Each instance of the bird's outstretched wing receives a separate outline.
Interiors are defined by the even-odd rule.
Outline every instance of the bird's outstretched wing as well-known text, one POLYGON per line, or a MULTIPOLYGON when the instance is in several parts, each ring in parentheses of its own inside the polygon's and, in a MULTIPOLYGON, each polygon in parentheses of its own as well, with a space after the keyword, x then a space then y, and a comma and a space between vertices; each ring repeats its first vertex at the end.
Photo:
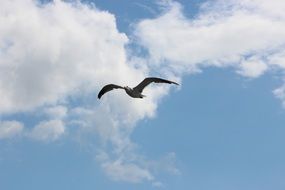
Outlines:
POLYGON ((109 85, 105 85, 100 91, 98 95, 98 99, 99 99, 103 96, 102 95, 109 91, 113 90, 114 89, 119 89, 117 88, 125 89, 123 87, 113 84, 107 84, 109 85))
POLYGON ((146 86, 153 82, 156 83, 163 83, 174 84, 179 85, 178 83, 164 79, 153 77, 148 77, 150 78, 145 78, 142 82, 132 89, 141 93, 146 86))

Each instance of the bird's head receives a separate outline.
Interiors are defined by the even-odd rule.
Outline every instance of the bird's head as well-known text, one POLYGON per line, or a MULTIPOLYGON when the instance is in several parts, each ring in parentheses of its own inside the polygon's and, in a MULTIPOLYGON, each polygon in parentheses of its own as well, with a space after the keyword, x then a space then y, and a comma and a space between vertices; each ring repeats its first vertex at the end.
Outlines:
POLYGON ((125 86, 124 89, 128 90, 132 90, 133 89, 127 86, 125 86))

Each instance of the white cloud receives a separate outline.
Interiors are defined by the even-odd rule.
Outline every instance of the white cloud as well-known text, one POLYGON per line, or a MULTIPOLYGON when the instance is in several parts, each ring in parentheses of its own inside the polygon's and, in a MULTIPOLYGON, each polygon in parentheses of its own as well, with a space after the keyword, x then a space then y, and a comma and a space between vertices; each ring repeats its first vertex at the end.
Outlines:
POLYGON ((117 181, 126 181, 130 182, 135 183, 141 182, 143 180, 147 180, 151 181, 155 179, 154 178, 150 172, 146 169, 140 167, 136 164, 130 163, 128 164, 120 162, 120 160, 115 160, 117 161, 109 162, 103 162, 102 166, 107 175, 111 177, 113 179, 117 181))
MULTIPOLYGON (((139 58, 128 55, 125 47, 128 43, 128 37, 117 30, 114 15, 80 3, 68 3, 58 0, 43 6, 37 6, 33 0, 1 1, 0 14, 0 113, 11 114, 18 112, 37 111, 47 114, 49 120, 41 122, 31 130, 28 136, 38 140, 49 142, 57 140, 66 133, 66 125, 78 125, 80 132, 84 131, 91 135, 97 134, 100 138, 100 143, 99 149, 103 149, 105 156, 99 160, 102 167, 108 176, 116 180, 136 182, 147 180, 157 184, 161 184, 155 181, 155 173, 152 168, 167 168, 168 172, 179 173, 172 162, 175 158, 172 153, 162 165, 157 162, 152 162, 136 153, 136 144, 130 140, 130 136, 139 120, 154 117, 159 100, 168 93, 170 87, 157 85, 146 89, 147 98, 142 100, 130 99, 123 91, 117 90, 106 94, 99 103, 95 100, 97 93, 104 84, 111 83, 133 86, 140 82, 151 71, 179 80, 182 75, 195 72, 207 66, 215 66, 220 67, 233 66, 239 74, 248 77, 257 77, 261 75, 274 65, 283 68, 285 35, 284 13, 285 5, 281 0, 275 0, 279 6, 264 0, 216 1, 202 5, 201 13, 191 20, 184 16, 182 5, 172 1, 163 1, 164 12, 155 19, 142 20, 135 28, 135 34, 140 44, 149 51, 149 58, 139 58)), ((285 91, 281 88, 274 93, 281 99, 285 91)))
MULTIPOLYGON (((145 93, 149 98, 143 100, 132 100, 122 91, 111 92, 105 95, 98 104, 96 95, 102 86, 109 83, 116 83, 120 85, 136 86, 148 73, 149 69, 143 58, 137 58, 127 54, 125 47, 129 41, 126 35, 117 30, 115 17, 108 12, 99 10, 95 7, 83 4, 78 1, 71 3, 58 0, 37 7, 35 0, 1 1, 0 14, 0 91, 1 98, 0 105, 0 114, 13 114, 19 112, 39 113, 48 117, 30 130, 25 131, 28 137, 45 142, 56 141, 66 133, 67 125, 74 125, 85 126, 78 129, 91 135, 98 134, 102 142, 99 148, 103 148, 106 143, 111 144, 112 150, 104 150, 108 155, 115 151, 117 158, 124 155, 126 150, 132 155, 136 145, 129 139, 137 121, 146 117, 154 117, 158 100, 169 91, 169 87, 158 86, 149 88, 145 93), (74 102, 78 108, 73 107, 74 102)), ((111 162, 108 167, 105 162, 101 162, 107 171, 116 170, 125 176, 116 178, 134 181, 133 175, 137 172, 136 180, 150 179, 152 175, 148 169, 135 164, 135 160, 118 164, 111 162)))
POLYGON ((21 134, 24 128, 24 126, 21 122, 15 121, 0 121, 0 139, 12 138, 21 134))
POLYGON ((47 104, 54 104, 64 100, 69 96, 80 96, 84 94, 97 91, 104 83, 111 81, 123 82, 127 83, 130 78, 143 77, 140 73, 126 64, 126 57, 124 47, 128 41, 127 36, 117 31, 115 20, 114 16, 109 13, 77 3, 72 4, 60 1, 56 1, 40 7, 35 5, 35 1, 29 0, 7 1, 1 2, 0 15, 0 45, 1 49, 0 60, 1 65, 0 76, 0 91, 2 99, 0 103, 0 112, 12 113, 18 111, 24 111, 38 107, 47 104), (113 70, 117 70, 114 74, 113 70))
POLYGON ((284 50, 282 51, 281 51, 277 53, 271 55, 269 59, 269 63, 273 66, 276 66, 282 69, 285 69, 285 50, 284 50))
POLYGON ((239 70, 236 72, 243 76, 247 77, 254 78, 258 77, 264 73, 268 68, 267 64, 264 63, 261 58, 255 57, 251 57, 251 58, 241 61, 241 62, 239 66, 239 70))
POLYGON ((176 156, 174 152, 170 153, 158 160, 150 160, 144 157, 137 154, 129 148, 128 150, 125 150, 117 155, 112 155, 108 153, 101 151, 96 157, 98 161, 102 163, 101 166, 104 170, 106 174, 116 181, 128 181, 134 183, 138 183, 144 181, 149 181, 155 186, 164 186, 161 182, 157 180, 155 176, 160 174, 161 172, 170 174, 175 175, 179 175, 180 171, 176 168, 175 164, 176 160, 176 156))
POLYGON ((52 118, 56 118, 60 119, 66 117, 67 113, 67 111, 68 111, 66 107, 61 105, 59 105, 57 106, 45 108, 45 111, 44 111, 48 116, 52 118))
MULTIPOLYGON (((179 76, 189 73, 196 72, 207 66, 226 67, 230 66, 237 69, 237 73, 245 77, 256 78, 272 68, 285 69, 285 11, 285 2, 282 0, 269 1, 265 0, 241 0, 237 1, 233 0, 219 0, 215 1, 209 1, 203 4, 198 15, 191 19, 184 16, 183 11, 183 6, 176 2, 172 1, 164 1, 164 12, 156 18, 143 20, 138 23, 136 29, 135 34, 139 43, 147 49, 149 53, 149 62, 157 64, 154 67, 173 73, 179 76)), ((275 95, 284 101, 282 97, 283 86, 275 91, 275 95)))
POLYGON ((65 127, 63 122, 60 120, 51 120, 47 121, 43 121, 34 127, 30 133, 29 134, 30 137, 36 140, 47 142, 49 142, 54 141, 58 139, 63 135, 65 131, 65 127))
POLYGON ((271 1, 263 0, 242 0, 241 3, 241 5, 245 5, 250 8, 255 8, 257 4, 258 5, 258 9, 255 11, 258 11, 260 15, 261 14, 265 15, 269 17, 273 17, 276 19, 285 19, 285 15, 284 11, 285 3, 283 0, 275 0, 271 1))
POLYGON ((285 108, 285 85, 282 86, 274 90, 273 92, 276 97, 281 100, 284 108, 285 108))
MULTIPOLYGON (((278 52, 284 48, 282 46, 285 42, 285 18, 280 16, 273 15, 274 9, 266 8, 266 12, 262 11, 266 6, 266 1, 250 1, 243 0, 239 1, 212 1, 204 5, 199 15, 193 19, 189 19, 184 16, 181 4, 171 2, 169 9, 160 16, 154 19, 149 19, 139 22, 136 29, 136 35, 140 43, 149 50, 150 59, 158 65, 177 73, 182 74, 189 72, 193 72, 200 68, 207 66, 236 66, 249 56, 257 56, 262 55, 269 56, 273 52, 278 52)), ((253 66, 243 63, 241 74, 255 77, 266 70, 266 66, 262 64, 257 65, 255 61, 253 66)), ((285 8, 284 3, 279 2, 279 6, 285 8)), ((285 15, 281 11, 280 14, 285 15)))

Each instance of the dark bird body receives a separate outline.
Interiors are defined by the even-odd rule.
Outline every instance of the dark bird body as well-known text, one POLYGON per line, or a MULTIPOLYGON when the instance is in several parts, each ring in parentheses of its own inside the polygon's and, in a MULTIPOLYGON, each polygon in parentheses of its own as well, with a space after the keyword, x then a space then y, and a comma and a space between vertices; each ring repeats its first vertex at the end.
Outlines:
POLYGON ((114 89, 124 89, 126 93, 130 96, 134 98, 142 98, 146 96, 142 94, 144 88, 148 85, 153 82, 156 83, 164 83, 180 85, 178 83, 164 79, 153 77, 148 77, 150 78, 146 78, 140 83, 135 87, 133 88, 131 88, 127 86, 123 87, 118 85, 113 84, 109 84, 103 87, 99 93, 98 96, 99 100, 105 93, 114 89))

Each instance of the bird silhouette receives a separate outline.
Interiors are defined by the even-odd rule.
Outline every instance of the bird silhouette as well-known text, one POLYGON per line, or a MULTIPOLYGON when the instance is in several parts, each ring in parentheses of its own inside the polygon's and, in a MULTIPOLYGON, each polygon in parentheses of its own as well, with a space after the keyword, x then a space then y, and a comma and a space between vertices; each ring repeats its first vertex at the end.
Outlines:
POLYGON ((143 91, 146 86, 153 82, 156 83, 164 83, 180 85, 178 83, 164 79, 160 78, 153 77, 149 77, 147 78, 146 78, 134 88, 129 88, 131 87, 125 86, 123 87, 118 85, 112 84, 105 85, 100 91, 98 94, 98 99, 99 99, 106 93, 114 89, 124 89, 125 91, 130 97, 135 98, 142 98, 146 96, 142 94, 143 91))

